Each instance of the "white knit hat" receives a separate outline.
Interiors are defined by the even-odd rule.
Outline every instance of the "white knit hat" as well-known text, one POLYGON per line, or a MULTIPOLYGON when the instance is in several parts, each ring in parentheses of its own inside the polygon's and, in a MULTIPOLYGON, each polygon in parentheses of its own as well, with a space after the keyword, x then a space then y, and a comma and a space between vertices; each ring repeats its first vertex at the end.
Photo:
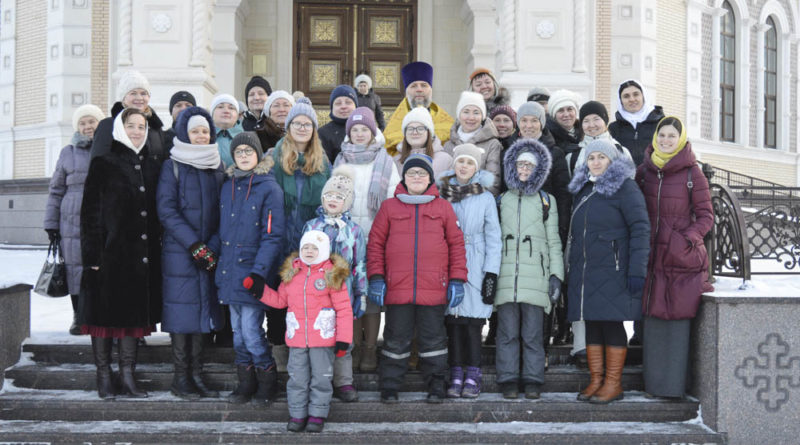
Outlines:
POLYGON ((372 88, 372 79, 366 74, 359 74, 355 79, 354 83, 354 87, 357 88, 359 83, 363 82, 367 83, 368 89, 372 88))
POLYGON ((205 117, 199 114, 195 114, 189 118, 187 124, 186 133, 190 132, 193 128, 197 127, 201 127, 210 128, 209 123, 205 117))
POLYGON ((262 115, 269 117, 269 110, 272 104, 278 99, 284 99, 288 101, 292 107, 296 102, 294 96, 286 91, 282 90, 274 90, 268 97, 264 107, 262 111, 262 115))
POLYGON ((315 230, 311 230, 304 233, 299 244, 301 250, 304 245, 309 244, 315 245, 319 250, 318 254, 313 263, 306 263, 301 254, 300 259, 309 266, 319 264, 330 258, 330 240, 327 234, 321 231, 315 230))
POLYGON ((402 122, 401 127, 403 134, 405 134, 406 128, 410 123, 415 122, 423 124, 431 135, 431 137, 434 133, 434 124, 430 112, 424 107, 419 106, 407 113, 402 122))
POLYGON ((579 98, 577 94, 571 91, 562 89, 553 92, 548 101, 548 112, 552 118, 555 118, 557 111, 567 106, 575 107, 576 115, 580 107, 579 102, 579 98))
POLYGON ((237 112, 241 111, 239 108, 239 103, 237 99, 232 95, 222 93, 224 94, 219 94, 215 96, 212 100, 211 105, 208 111, 213 115, 215 108, 219 105, 223 103, 227 103, 233 105, 237 110, 237 112))
POLYGON ((476 166, 480 169, 482 157, 484 153, 484 149, 475 145, 470 143, 465 143, 467 144, 462 144, 455 147, 453 152, 454 164, 459 158, 464 157, 472 159, 476 166))
POLYGON ((74 131, 78 131, 78 123, 81 118, 88 116, 94 117, 98 122, 106 117, 105 116, 101 109, 95 105, 91 104, 84 104, 76 109, 72 116, 72 123, 74 131))
POLYGON ((150 85, 147 79, 139 71, 133 70, 129 70, 123 74, 119 81, 117 92, 120 101, 122 101, 129 91, 139 88, 146 90, 150 94, 150 85))
POLYGON ((482 94, 470 91, 463 91, 461 95, 457 105, 456 118, 457 120, 463 108, 469 105, 473 105, 479 108, 482 115, 482 119, 486 119, 486 106, 482 94))

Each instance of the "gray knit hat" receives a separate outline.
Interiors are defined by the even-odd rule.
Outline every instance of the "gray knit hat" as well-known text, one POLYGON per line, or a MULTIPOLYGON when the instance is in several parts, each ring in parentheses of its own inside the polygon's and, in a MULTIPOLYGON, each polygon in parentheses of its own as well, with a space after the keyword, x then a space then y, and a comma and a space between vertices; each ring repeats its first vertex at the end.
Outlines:
POLYGON ((263 150, 259 139, 256 133, 251 131, 245 131, 236 135, 232 140, 230 144, 230 151, 231 157, 235 158, 234 152, 237 147, 241 145, 246 145, 256 150, 259 161, 263 158, 263 150))
POLYGON ((519 125, 519 122, 523 116, 532 116, 536 117, 539 121, 543 128, 546 123, 546 113, 543 107, 537 102, 533 101, 529 101, 521 105, 517 111, 517 125, 519 125))
POLYGON ((479 170, 482 162, 481 161, 484 153, 484 149, 470 143, 462 144, 455 147, 453 151, 453 164, 461 157, 466 157, 472 159, 475 163, 479 170))
POLYGON ((300 115, 303 115, 309 118, 313 123, 315 130, 318 128, 318 123, 315 110, 314 110, 310 100, 306 96, 298 99, 291 109, 285 121, 285 127, 288 127, 291 123, 293 119, 300 115))
POLYGON ((616 147, 616 146, 607 140, 601 139, 595 139, 587 145, 584 149, 585 157, 588 158, 590 154, 595 152, 599 152, 603 153, 606 157, 613 161, 620 156, 620 151, 616 147))

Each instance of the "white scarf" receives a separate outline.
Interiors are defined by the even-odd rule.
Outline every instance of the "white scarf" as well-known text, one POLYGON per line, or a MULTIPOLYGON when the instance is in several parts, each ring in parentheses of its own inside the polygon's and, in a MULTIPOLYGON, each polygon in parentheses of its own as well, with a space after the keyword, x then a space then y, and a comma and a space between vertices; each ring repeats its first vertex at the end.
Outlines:
POLYGON ((462 130, 462 126, 460 124, 457 130, 457 131, 457 132, 462 143, 466 143, 472 139, 481 129, 483 127, 479 127, 475 130, 471 132, 466 132, 462 130))
MULTIPOLYGON (((651 105, 643 86, 642 87, 643 104, 641 109, 637 112, 631 113, 626 110, 623 105, 619 93, 617 96, 617 110, 624 120, 628 121, 633 127, 635 130, 638 124, 646 120, 649 115, 654 109, 654 105, 651 105)), ((630 79, 621 83, 620 85, 632 81, 641 86, 642 85, 640 81, 634 79, 630 79)))
POLYGON ((114 120, 112 134, 113 139, 125 145, 138 155, 147 142, 148 136, 149 126, 145 120, 146 128, 144 137, 142 143, 137 147, 132 142, 125 131, 124 124, 122 121, 122 112, 117 114, 114 120))
POLYGON ((217 143, 204 145, 198 144, 188 144, 179 140, 176 135, 173 140, 174 145, 170 153, 170 158, 174 160, 191 166, 200 169, 216 169, 220 164, 221 160, 217 143))

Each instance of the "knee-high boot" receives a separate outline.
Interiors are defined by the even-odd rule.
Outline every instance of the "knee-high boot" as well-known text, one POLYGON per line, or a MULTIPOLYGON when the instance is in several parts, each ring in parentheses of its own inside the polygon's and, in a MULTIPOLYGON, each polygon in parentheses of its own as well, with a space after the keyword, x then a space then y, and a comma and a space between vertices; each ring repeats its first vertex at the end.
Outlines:
POLYGON ((376 313, 372 314, 365 314, 362 318, 362 325, 364 329, 365 340, 364 341, 364 348, 360 366, 361 371, 369 372, 376 370, 377 366, 376 344, 380 325, 380 313, 376 313))
POLYGON ((590 373, 590 383, 584 390, 579 393, 577 399, 581 401, 587 401, 603 386, 604 372, 604 345, 597 345, 591 344, 586 347, 588 365, 590 373))
POLYGON ((138 389, 135 381, 134 374, 137 356, 139 339, 134 337, 124 337, 119 340, 119 361, 121 388, 121 395, 130 398, 144 398, 148 397, 147 392, 138 389))
POLYGON ((174 334, 170 334, 173 359, 173 380, 170 389, 173 395, 185 399, 198 399, 200 396, 198 391, 189 377, 189 372, 191 348, 189 341, 190 334, 174 334))
POLYGON ((203 334, 191 334, 189 342, 191 345, 191 365, 190 378, 192 382, 197 389, 201 397, 206 398, 216 398, 220 396, 219 392, 209 389, 202 380, 202 355, 204 342, 203 339, 203 334))
POLYGON ((616 400, 621 400, 623 397, 623 391, 621 381, 627 350, 626 346, 605 346, 605 355, 606 370, 605 379, 602 387, 591 397, 590 402, 600 404, 606 404, 616 400))
POLYGON ((114 399, 115 393, 112 381, 111 363, 112 347, 112 338, 91 337, 94 359, 97 370, 96 382, 97 384, 98 396, 102 399, 114 399))

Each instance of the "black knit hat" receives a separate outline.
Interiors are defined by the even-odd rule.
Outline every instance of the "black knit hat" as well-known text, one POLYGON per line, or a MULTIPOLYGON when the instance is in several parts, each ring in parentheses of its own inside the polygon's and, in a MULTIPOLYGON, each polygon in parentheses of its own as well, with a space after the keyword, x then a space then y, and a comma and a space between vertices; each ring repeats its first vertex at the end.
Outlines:
POLYGON ((405 185, 405 173, 410 169, 416 167, 422 168, 428 172, 429 176, 429 184, 434 184, 435 179, 432 161, 432 158, 424 154, 417 153, 409 156, 403 164, 402 169, 402 181, 405 185))
POLYGON ((579 115, 580 122, 582 122, 585 117, 590 115, 595 114, 601 117, 607 126, 609 121, 608 113, 606 107, 602 103, 595 101, 588 101, 580 108, 579 115))
POLYGON ((256 133, 251 131, 245 131, 236 135, 232 140, 230 144, 230 151, 231 155, 235 160, 234 150, 240 145, 246 145, 255 149, 260 162, 263 156, 263 150, 259 139, 256 133))
POLYGON ((189 102, 193 106, 197 106, 195 97, 190 93, 186 91, 181 90, 173 94, 170 100, 169 105, 169 111, 171 115, 172 109, 178 102, 183 101, 189 102))
POLYGON ((254 87, 260 87, 264 89, 269 96, 272 92, 272 89, 268 81, 264 78, 260 76, 253 76, 246 85, 245 90, 245 100, 246 102, 250 90, 254 87))

